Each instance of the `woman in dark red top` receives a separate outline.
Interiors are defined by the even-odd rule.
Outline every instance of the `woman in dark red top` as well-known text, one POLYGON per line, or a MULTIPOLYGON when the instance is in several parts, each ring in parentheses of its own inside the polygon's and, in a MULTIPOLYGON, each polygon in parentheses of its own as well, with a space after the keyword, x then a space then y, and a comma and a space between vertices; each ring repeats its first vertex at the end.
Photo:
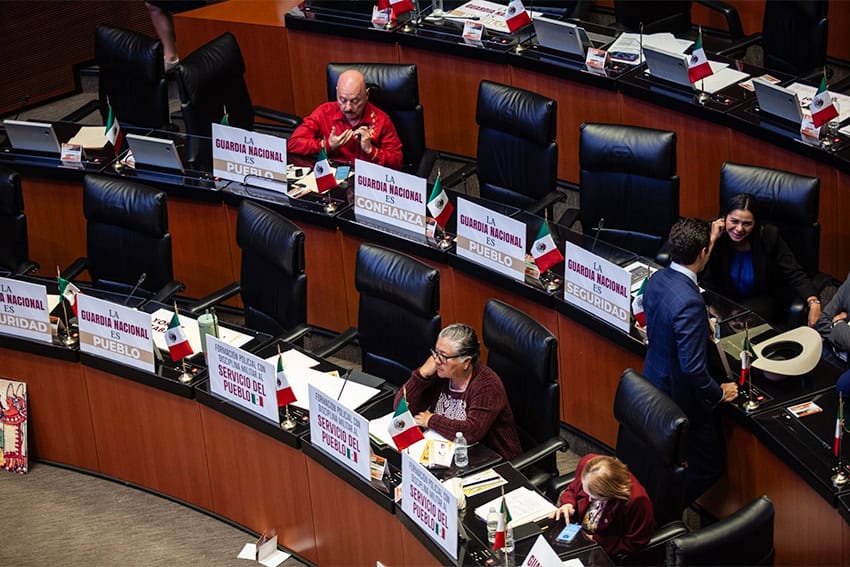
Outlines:
POLYGON ((504 387, 498 375, 484 364, 479 363, 480 347, 476 333, 471 327, 461 324, 454 324, 442 329, 431 355, 420 368, 414 371, 402 390, 396 395, 395 404, 399 402, 405 391, 408 405, 418 425, 432 429, 449 439, 454 439, 456 432, 461 431, 469 444, 481 442, 498 453, 507 461, 522 453, 514 419, 504 387))
POLYGON ((571 522, 582 524, 583 530, 588 534, 610 555, 637 551, 648 543, 654 531, 654 514, 652 504, 645 490, 623 463, 613 457, 588 454, 579 462, 575 478, 562 493, 559 502, 560 507, 553 516, 557 519, 562 515, 571 522))

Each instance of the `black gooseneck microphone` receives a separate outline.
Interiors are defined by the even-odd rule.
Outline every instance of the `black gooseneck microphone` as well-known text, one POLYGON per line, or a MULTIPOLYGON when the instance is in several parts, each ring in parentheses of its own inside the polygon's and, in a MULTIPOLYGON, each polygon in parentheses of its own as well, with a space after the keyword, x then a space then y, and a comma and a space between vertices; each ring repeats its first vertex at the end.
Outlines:
POLYGON ((143 272, 140 276, 135 285, 132 289, 130 293, 126 298, 123 304, 125 307, 129 301, 142 283, 146 280, 147 274, 143 272))
POLYGON ((596 233, 590 252, 594 252, 600 233, 604 226, 604 218, 600 218, 595 229, 596 233))

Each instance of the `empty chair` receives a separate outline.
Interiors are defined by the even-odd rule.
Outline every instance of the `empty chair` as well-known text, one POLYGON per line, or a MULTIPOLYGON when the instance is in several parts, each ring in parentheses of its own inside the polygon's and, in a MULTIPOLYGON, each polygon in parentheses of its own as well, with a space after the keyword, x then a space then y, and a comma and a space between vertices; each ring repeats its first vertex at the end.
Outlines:
MULTIPOLYGON (((255 129, 254 115, 276 121, 284 125, 275 130, 289 131, 301 122, 297 117, 262 107, 252 105, 250 95, 244 78, 245 64, 235 36, 227 32, 200 47, 181 60, 176 68, 182 109, 186 130, 190 135, 207 137, 211 135, 212 124, 221 122, 226 112, 229 125, 248 130, 255 129)), ((195 138, 189 137, 188 156, 191 161, 197 161, 205 145, 195 138)), ((274 126, 264 123, 261 128, 272 130, 274 126)))
POLYGON ((131 292, 144 273, 144 279, 134 294, 160 301, 167 301, 184 288, 183 284, 173 280, 171 235, 168 230, 167 199, 166 193, 135 182, 88 174, 84 179, 83 208, 87 223, 87 256, 76 260, 62 276, 71 280, 86 269, 89 273, 93 287, 114 293, 127 294, 131 292))
POLYGON ((108 116, 107 100, 111 105, 116 117, 123 126, 133 126, 145 128, 162 129, 170 124, 168 100, 168 89, 165 75, 162 44, 159 40, 131 31, 105 25, 98 25, 95 34, 95 56, 99 71, 99 108, 105 124, 108 116))
POLYGON ((679 219, 679 178, 676 173, 676 132, 632 126, 609 124, 583 123, 580 128, 580 210, 568 209, 558 223, 570 227, 579 219, 584 233, 593 236, 603 218, 603 229, 598 238, 653 259, 660 249, 672 226, 679 219))
MULTIPOLYGON (((614 0, 615 26, 621 30, 637 33, 643 28, 643 33, 669 32, 679 36, 695 37, 697 32, 694 28, 691 16, 693 0, 614 0)), ((698 3, 713 11, 718 12, 725 21, 726 27, 722 35, 723 43, 743 37, 743 31, 739 14, 734 6, 718 0, 697 0, 698 3)), ((713 43, 713 37, 708 37, 708 44, 713 43)), ((719 30, 709 30, 714 32, 719 30)))
POLYGON ((566 197, 556 190, 557 178, 558 146, 556 140, 557 104, 554 100, 529 91, 488 81, 482 81, 479 86, 476 115, 476 121, 479 127, 476 164, 445 181, 445 185, 450 186, 457 183, 456 179, 476 170, 481 197, 533 212, 549 209, 557 201, 566 197))
POLYGON ((413 369, 419 367, 435 344, 441 325, 439 310, 439 271, 409 256, 376 246, 364 244, 358 249, 355 272, 355 283, 359 296, 358 326, 344 332, 328 345, 315 353, 321 356, 328 356, 349 342, 357 339, 361 349, 363 371, 377 376, 401 387, 408 379, 413 369))
POLYGON ((356 69, 364 75, 368 89, 370 102, 389 115, 402 143, 403 155, 403 169, 418 176, 427 178, 433 168, 437 155, 435 151, 426 149, 423 106, 420 104, 417 65, 412 64, 354 63, 329 63, 327 67, 327 79, 328 101, 336 100, 336 85, 339 77, 345 70, 356 69))
POLYGON ((20 174, 4 167, 0 167, 0 276, 21 275, 38 269, 38 264, 30 261, 28 255, 27 221, 25 216, 20 174))
POLYGON ((496 299, 490 299, 485 306, 482 331, 483 342, 488 351, 486 364, 499 375, 504 385, 517 426, 523 454, 511 461, 515 467, 521 470, 530 481, 540 487, 558 474, 555 451, 566 450, 569 446, 559 437, 560 423, 560 393, 558 379, 557 339, 550 331, 521 311, 496 299))
POLYGON ((726 518, 708 526, 687 534, 678 536, 667 543, 666 552, 666 565, 679 567, 705 565, 718 566, 755 566, 774 565, 774 507, 768 496, 760 496, 726 518))
POLYGON ((307 278, 305 271, 304 233, 294 224, 279 214, 248 200, 241 202, 237 218, 236 240, 242 254, 240 280, 196 302, 190 310, 194 313, 199 313, 239 293, 244 306, 245 323, 247 327, 275 336, 296 333, 306 326, 306 310, 307 278))

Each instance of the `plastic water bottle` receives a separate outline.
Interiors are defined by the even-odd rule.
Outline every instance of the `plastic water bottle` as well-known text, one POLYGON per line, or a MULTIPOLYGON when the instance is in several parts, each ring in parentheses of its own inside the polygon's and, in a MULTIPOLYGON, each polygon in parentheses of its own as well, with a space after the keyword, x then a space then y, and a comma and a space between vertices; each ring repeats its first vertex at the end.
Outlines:
POLYGON ((488 513, 487 518, 487 535, 489 544, 492 549, 495 540, 495 536, 498 525, 498 513, 495 508, 495 506, 491 506, 488 513))
POLYGON ((469 464, 467 443, 465 438, 461 432, 457 432, 455 438, 454 459, 454 463, 457 468, 460 469, 466 468, 469 464))
POLYGON ((513 530, 509 522, 506 527, 505 538, 505 546, 504 550, 506 554, 511 554, 514 550, 514 543, 513 530))

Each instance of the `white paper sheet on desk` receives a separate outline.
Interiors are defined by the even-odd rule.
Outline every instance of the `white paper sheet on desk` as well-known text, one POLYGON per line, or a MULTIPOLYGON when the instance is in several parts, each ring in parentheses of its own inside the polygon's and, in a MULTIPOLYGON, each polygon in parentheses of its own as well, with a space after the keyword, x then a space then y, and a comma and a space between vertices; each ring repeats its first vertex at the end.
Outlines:
POLYGON ((106 145, 107 141, 105 134, 105 128, 102 126, 84 126, 67 142, 70 144, 77 144, 82 145, 84 149, 101 149, 106 145))
POLYGON ((705 92, 713 94, 731 85, 736 84, 748 78, 749 74, 728 67, 729 64, 710 61, 713 72, 713 74, 696 83, 697 88, 703 88, 705 92))
MULTIPOLYGON (((674 53, 682 53, 694 43, 692 41, 679 39, 675 37, 672 33, 662 32, 663 33, 650 34, 644 35, 642 41, 644 46, 648 46, 674 53)), ((640 34, 623 32, 608 48, 609 55, 618 52, 636 55, 640 52, 641 46, 641 38, 640 34)), ((629 61, 628 59, 624 59, 611 56, 612 61, 633 65, 645 62, 641 52, 639 60, 629 61)))
MULTIPOLYGON (((308 385, 311 384, 326 394, 336 399, 343 405, 353 411, 358 407, 370 400, 379 393, 378 389, 374 388, 309 368, 297 367, 291 369, 285 368, 287 378, 297 399, 292 405, 305 409, 309 411, 308 385)), ((265 360, 276 365, 276 354, 265 360)))
MULTIPOLYGON (((801 106, 808 110, 812 97, 817 93, 817 87, 806 85, 796 82, 786 87, 791 91, 796 92, 801 102, 801 106)), ((844 95, 829 90, 830 98, 839 105, 835 108, 839 111, 839 121, 842 122, 850 118, 850 96, 844 95)))
MULTIPOLYGON (((301 368, 312 368, 318 365, 320 361, 309 356, 293 348, 282 353, 283 363, 285 371, 301 368)), ((265 359, 276 367, 277 361, 277 354, 265 359)))
MULTIPOLYGON (((152 316, 152 333, 155 346, 160 350, 169 351, 165 339, 165 332, 173 315, 173 311, 169 309, 159 309, 152 316)), ((194 352, 197 353, 201 352, 200 335, 197 320, 191 317, 181 316, 180 322, 194 352)), ((248 343, 252 337, 220 324, 221 340, 235 347, 240 347, 248 343)))
MULTIPOLYGON (((389 432, 389 427, 395 412, 391 412, 383 416, 370 420, 369 427, 369 434, 380 442, 390 447, 397 452, 398 450, 389 432)), ((418 461, 425 447, 426 441, 430 439, 446 442, 452 442, 434 430, 427 429, 423 431, 424 439, 417 442, 410 446, 409 454, 418 461)))
MULTIPOLYGON (((512 519, 511 526, 516 527, 542 519, 547 517, 557 509, 554 505, 537 492, 524 487, 520 487, 504 495, 512 519)), ((491 506, 499 510, 501 503, 501 496, 500 496, 475 509, 475 515, 485 521, 491 506)))

